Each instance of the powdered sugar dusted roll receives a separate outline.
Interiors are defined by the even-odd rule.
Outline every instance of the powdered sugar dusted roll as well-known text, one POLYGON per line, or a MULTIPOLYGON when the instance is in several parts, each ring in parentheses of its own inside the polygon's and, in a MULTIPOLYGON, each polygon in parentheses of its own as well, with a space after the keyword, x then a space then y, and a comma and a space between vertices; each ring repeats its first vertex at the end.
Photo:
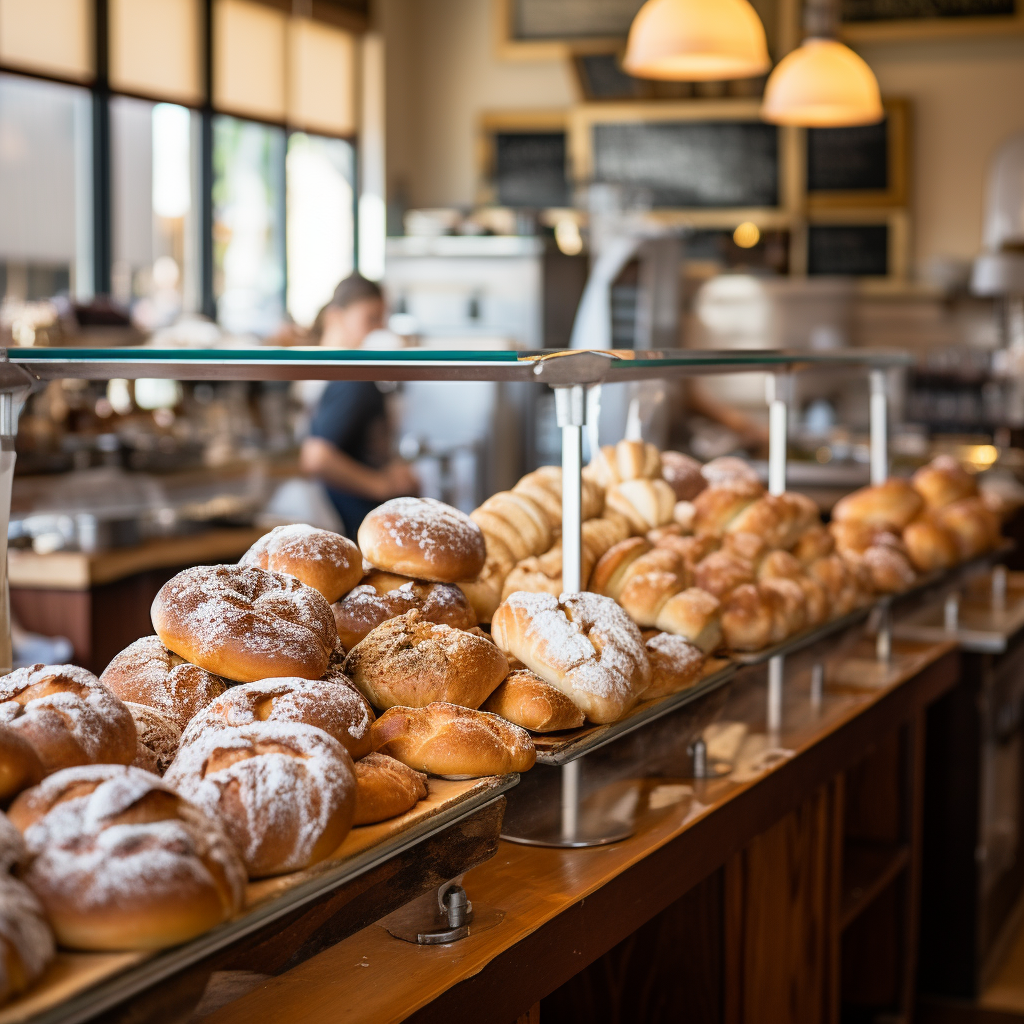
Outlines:
POLYGON ((173 761, 176 755, 181 738, 181 731, 175 722, 155 709, 146 705, 126 702, 136 726, 137 736, 137 755, 133 762, 133 766, 162 776, 173 761))
POLYGON ((0 1004, 24 991, 38 980, 54 956, 55 950, 54 938, 39 901, 29 888, 21 882, 8 876, 0 876, 0 1004))

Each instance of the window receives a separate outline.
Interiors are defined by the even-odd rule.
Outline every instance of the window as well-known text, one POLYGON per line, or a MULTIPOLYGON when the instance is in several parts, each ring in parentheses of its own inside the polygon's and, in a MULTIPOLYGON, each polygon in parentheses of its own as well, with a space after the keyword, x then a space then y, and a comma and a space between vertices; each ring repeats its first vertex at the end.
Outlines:
POLYGON ((291 317, 302 326, 310 326, 321 308, 329 301, 337 284, 354 270, 354 152, 351 143, 294 132, 288 140, 287 167, 287 253, 288 271, 287 308, 291 317))
POLYGON ((213 192, 214 292, 219 322, 230 332, 269 335, 277 329, 283 317, 285 276, 284 197, 285 134, 283 129, 222 115, 214 120, 214 183, 213 192))
POLYGON ((0 264, 3 268, 3 295, 14 301, 38 299, 69 292, 83 298, 92 292, 91 175, 91 97, 86 89, 0 74, 0 264))
POLYGON ((199 132, 199 116, 185 107, 115 96, 110 103, 111 128, 113 221, 113 263, 111 276, 114 299, 132 307, 133 319, 144 329, 154 329, 173 322, 183 310, 196 311, 200 302, 198 205, 193 201, 198 177, 197 148, 194 144, 199 132))

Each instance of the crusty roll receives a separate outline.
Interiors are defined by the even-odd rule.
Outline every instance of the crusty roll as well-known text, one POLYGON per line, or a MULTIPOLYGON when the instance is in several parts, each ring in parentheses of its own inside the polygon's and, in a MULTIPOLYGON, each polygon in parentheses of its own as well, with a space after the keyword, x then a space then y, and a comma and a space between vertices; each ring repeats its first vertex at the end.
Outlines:
POLYGON ((499 775, 526 771, 535 764, 536 752, 532 739, 526 731, 495 715, 445 702, 435 702, 423 708, 394 707, 378 718, 373 727, 374 748, 379 752, 386 754, 419 771, 446 777, 465 778, 499 775))
POLYGON ((870 573, 872 589, 880 593, 898 593, 911 587, 915 581, 916 576, 910 561, 900 550, 888 545, 872 545, 859 556, 870 573))
POLYGON ((755 571, 753 563, 734 554, 726 549, 711 553, 697 565, 694 571, 694 581, 696 586, 721 599, 740 585, 754 583, 755 571))
POLYGON ((293 678, 269 679, 233 687, 196 716, 181 737, 182 744, 191 744, 208 730, 243 727, 262 722, 302 724, 320 729, 338 741, 355 760, 370 752, 370 729, 374 716, 372 709, 360 693, 342 676, 320 680, 293 678))
POLYGON ((550 547, 553 539, 552 527, 543 508, 523 491, 504 491, 491 496, 473 513, 472 517, 480 527, 496 534, 517 554, 520 550, 525 552, 521 557, 542 553, 550 547))
POLYGON ((951 503, 938 510, 935 514, 936 521, 951 534, 956 544, 960 559, 965 560, 975 557, 996 546, 999 542, 1000 528, 999 518, 985 503, 982 498, 967 498, 951 503))
POLYGON ((670 450, 661 452, 661 464, 662 476, 673 489, 678 501, 690 502, 703 490, 707 487, 707 481, 703 476, 701 463, 689 456, 679 452, 670 450))
POLYGON ((772 600, 767 597, 752 582, 737 587, 722 601, 721 624, 723 636, 728 647, 736 651, 757 651, 771 643, 775 623, 772 600))
POLYGON ((797 558, 789 552, 781 550, 768 552, 758 565, 756 575, 759 580, 774 578, 786 578, 795 580, 804 575, 803 567, 797 558))
POLYGON ((693 529, 696 534, 720 537, 724 534, 733 519, 765 494, 764 489, 756 480, 736 479, 728 483, 709 486, 694 499, 693 504, 695 509, 693 529))
POLYGON ((804 592, 795 579, 783 577, 774 577, 760 581, 757 585, 758 592, 768 601, 772 611, 772 627, 770 643, 779 643, 804 629, 807 623, 804 592))
POLYGON ((870 526, 893 529, 899 532, 921 512, 924 502, 920 495, 907 480, 893 477, 882 484, 863 488, 845 496, 832 509, 833 522, 859 522, 870 526))
MULTIPOLYGON (((12 870, 15 866, 25 863, 27 859, 27 851, 21 834, 4 813, 0 810, 0 876, 12 870)), ((2 970, 2 959, 0 959, 0 970, 2 970)))
POLYGON ((544 733, 579 728, 586 722, 582 711, 564 694, 527 669, 519 669, 511 672, 485 702, 481 710, 495 714, 518 726, 533 732, 544 733))
POLYGON ((339 638, 345 649, 350 650, 368 635, 370 631, 383 622, 412 610, 418 611, 421 619, 462 629, 468 629, 478 624, 478 618, 464 592, 456 585, 406 581, 401 577, 386 578, 384 574, 370 574, 363 583, 352 590, 332 607, 339 638), (397 587, 388 586, 393 581, 399 581, 397 587))
POLYGON ((614 445, 603 446, 598 452, 585 471, 587 476, 595 480, 606 488, 625 481, 656 478, 662 475, 661 456, 655 445, 638 440, 623 440, 614 445))
POLYGON ((46 773, 77 765, 103 763, 129 765, 136 755, 136 731, 130 712, 121 701, 90 672, 74 665, 45 665, 37 664, 15 670, 0 679, 0 725, 5 724, 32 745, 46 773))
POLYGON ((358 584, 362 576, 362 556, 357 546, 349 539, 339 534, 302 524, 277 526, 253 544, 238 562, 242 565, 249 565, 293 576, 317 590, 330 602, 336 601, 358 584))
POLYGON ((354 768, 357 787, 354 826, 372 824, 406 813, 427 795, 427 776, 392 757, 378 752, 370 752, 355 763, 354 768))
POLYGON ((139 639, 113 658, 100 677, 100 681, 125 702, 148 705, 175 721, 183 730, 194 715, 227 689, 228 683, 220 677, 187 661, 164 646, 159 637, 154 635, 139 639))
POLYGON ((0 874, 0 1005, 25 991, 39 980, 56 953, 54 939, 41 904, 30 888, 17 879, 0 874))
POLYGON ((219 826, 156 775, 129 766, 95 765, 62 770, 19 796, 10 810, 11 819, 24 835, 31 859, 23 878, 41 901, 61 946, 86 950, 157 949, 180 944, 231 918, 243 907, 245 871, 236 851, 219 826))
POLYGON ((803 591, 806 620, 806 626, 811 627, 819 625, 827 621, 832 613, 828 597, 823 586, 816 580, 808 576, 799 576, 795 581, 803 591))
POLYGON ((176 755, 181 739, 181 730, 172 719, 147 705, 125 702, 135 723, 137 735, 137 754, 131 765, 160 776, 164 774, 176 755))
POLYGON ((354 818, 356 785, 352 760, 342 744, 315 726, 269 720, 237 728, 213 729, 202 733, 192 742, 184 744, 164 778, 172 787, 223 824, 253 878, 304 869, 334 853, 349 832, 354 818))
POLYGON ((841 617, 853 611, 859 602, 860 594, 856 581, 841 556, 832 554, 814 560, 808 567, 808 576, 822 587, 827 597, 831 613, 835 617, 841 617))
POLYGON ((677 499, 670 485, 660 479, 630 479, 608 487, 606 494, 606 507, 625 517, 634 533, 641 535, 652 529, 671 522, 677 499))
POLYGON ((651 682, 641 696, 643 700, 654 700, 690 687, 700 680, 706 656, 702 650, 680 636, 665 632, 657 632, 645 639, 645 646, 651 666, 651 682))
POLYGON ((394 706, 421 707, 439 700, 477 709, 508 674, 508 663, 503 653, 491 642, 470 632, 423 620, 418 612, 412 611, 388 621, 377 627, 347 655, 344 665, 346 674, 375 707, 385 709, 394 706))
POLYGON ((356 538, 364 558, 375 568, 433 582, 452 583, 474 579, 483 568, 486 555, 484 539, 479 526, 461 511, 436 499, 405 497, 388 500, 364 517, 356 538))
POLYGON ((683 557, 684 563, 691 573, 695 570, 697 564, 714 551, 719 549, 721 543, 719 539, 710 535, 696 536, 683 536, 661 535, 655 543, 661 547, 668 547, 677 552, 683 557))
POLYGON ((923 498, 928 509, 937 510, 962 499, 978 496, 978 486, 975 477, 965 470, 956 458, 946 455, 940 455, 914 474, 911 481, 914 488, 923 498))
POLYGON ((730 484, 740 481, 754 483, 759 483, 759 477, 755 468, 743 459, 735 456, 721 456, 710 461, 702 466, 702 474, 711 488, 730 484))
POLYGON ((959 552, 953 535, 927 515, 923 515, 911 522, 903 531, 902 538, 913 566, 920 572, 926 573, 950 568, 956 564, 959 558, 959 552))
POLYGON ((0 805, 4 805, 22 790, 38 783, 44 776, 44 768, 39 756, 31 742, 8 724, 0 724, 0 805))
POLYGON ((819 523, 811 526, 801 534, 792 551, 793 555, 806 567, 819 558, 832 554, 835 548, 835 541, 828 528, 823 524, 819 523))
POLYGON ((629 709, 649 682, 649 665, 638 628, 611 598, 589 593, 554 595, 514 593, 498 608, 492 621, 492 636, 497 645, 565 694, 597 725, 617 720, 629 709))
POLYGON ((151 614, 154 628, 164 645, 184 659, 218 675, 237 682, 249 682, 264 678, 294 676, 318 679, 326 669, 337 641, 337 632, 329 603, 320 592, 293 577, 250 566, 197 566, 179 573, 161 588, 153 602, 151 614))
POLYGON ((670 597, 661 608, 654 624, 657 629, 685 638, 707 654, 719 647, 722 637, 720 614, 720 602, 711 594, 697 587, 691 587, 670 597))

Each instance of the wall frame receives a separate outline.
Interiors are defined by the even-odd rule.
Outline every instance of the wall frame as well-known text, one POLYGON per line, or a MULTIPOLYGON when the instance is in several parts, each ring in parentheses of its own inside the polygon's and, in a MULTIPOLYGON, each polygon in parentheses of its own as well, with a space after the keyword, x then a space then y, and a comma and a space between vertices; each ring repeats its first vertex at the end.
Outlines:
POLYGON ((893 42, 935 39, 946 39, 958 37, 1024 33, 1024 5, 1018 0, 1015 14, 978 17, 943 17, 844 22, 841 27, 841 38, 850 44, 881 42, 893 42))
MULTIPOLYGON (((496 136, 500 134, 565 132, 568 140, 569 111, 562 109, 540 109, 536 110, 516 110, 485 113, 479 118, 475 149, 475 159, 478 203, 492 203, 496 201, 494 183, 497 160, 496 145, 496 136)), ((566 177, 571 184, 573 178, 571 162, 567 162, 566 177)))
MULTIPOLYGON (((890 287, 902 287, 909 278, 911 234, 909 213, 906 209, 876 208, 859 208, 810 211, 806 223, 809 228, 816 226, 884 226, 888 229, 887 250, 887 274, 880 276, 861 276, 862 281, 878 286, 883 284, 890 287)), ((806 252, 807 244, 805 239, 804 246, 806 252)))

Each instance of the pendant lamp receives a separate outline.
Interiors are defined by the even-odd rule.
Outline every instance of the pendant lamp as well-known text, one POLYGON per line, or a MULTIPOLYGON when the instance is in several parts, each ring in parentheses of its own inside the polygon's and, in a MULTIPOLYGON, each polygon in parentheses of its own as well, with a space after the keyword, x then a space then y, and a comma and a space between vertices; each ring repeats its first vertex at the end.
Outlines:
POLYGON ((718 81, 751 77, 765 73, 771 66, 763 25, 748 0, 648 0, 633 19, 623 63, 624 70, 635 77, 676 81, 718 81))
POLYGON ((838 25, 838 14, 831 0, 809 0, 805 8, 805 26, 809 34, 802 44, 782 59, 766 81, 761 117, 772 123, 808 127, 842 127, 872 124, 883 120, 884 113, 877 81, 870 67, 860 56, 834 38, 838 25))

